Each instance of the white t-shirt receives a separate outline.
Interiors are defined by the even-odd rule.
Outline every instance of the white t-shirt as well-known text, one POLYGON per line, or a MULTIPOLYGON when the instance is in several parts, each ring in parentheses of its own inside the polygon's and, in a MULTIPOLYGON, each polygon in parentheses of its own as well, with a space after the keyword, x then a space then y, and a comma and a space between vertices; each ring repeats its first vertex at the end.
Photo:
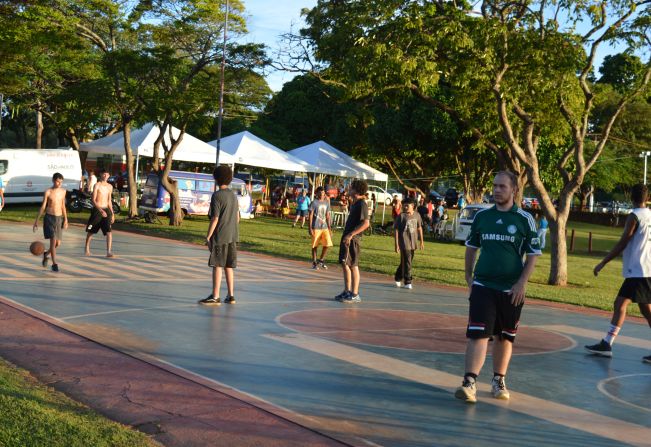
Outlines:
POLYGON ((93 174, 89 177, 88 190, 91 194, 92 193, 97 182, 98 181, 96 176, 93 174))
POLYGON ((636 219, 638 224, 632 239, 628 243, 623 253, 623 269, 622 273, 625 278, 646 278, 651 277, 651 210, 644 208, 636 208, 631 212, 636 219))

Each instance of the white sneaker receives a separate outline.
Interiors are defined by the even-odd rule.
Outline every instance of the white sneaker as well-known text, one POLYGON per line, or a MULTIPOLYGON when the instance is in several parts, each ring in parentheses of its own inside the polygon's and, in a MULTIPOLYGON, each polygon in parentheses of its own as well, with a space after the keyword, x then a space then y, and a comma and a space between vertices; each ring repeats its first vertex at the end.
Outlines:
POLYGON ((464 379, 462 386, 458 387, 455 392, 455 397, 468 403, 476 403, 477 399, 476 398, 476 382, 464 379))
POLYGON ((491 391, 494 398, 503 400, 507 400, 510 398, 510 394, 505 384, 504 377, 495 376, 492 380, 491 385, 492 390, 491 391))
POLYGON ((401 288, 402 283, 400 281, 396 281, 395 284, 395 286, 399 288, 400 286, 401 288))
POLYGON ((402 287, 406 289, 411 289, 413 288, 412 284, 406 284, 402 287))

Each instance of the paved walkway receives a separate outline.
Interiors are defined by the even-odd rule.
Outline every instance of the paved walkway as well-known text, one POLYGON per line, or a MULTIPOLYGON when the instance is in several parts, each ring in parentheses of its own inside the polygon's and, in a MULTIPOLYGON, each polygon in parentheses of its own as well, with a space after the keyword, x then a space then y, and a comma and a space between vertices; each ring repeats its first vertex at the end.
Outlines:
MULTIPOLYGON (((93 241, 94 257, 81 257, 84 234, 78 226, 66 232, 58 274, 42 269, 38 260, 27 252, 28 243, 35 239, 29 226, 3 222, 0 237, 0 300, 54 323, 53 329, 73 338, 59 327, 133 356, 128 358, 102 346, 100 354, 87 355, 74 349, 96 344, 73 342, 65 350, 80 358, 114 355, 101 363, 106 368, 115 364, 122 384, 133 375, 142 387, 135 398, 123 391, 120 398, 99 399, 100 409, 114 418, 159 434, 155 438, 170 445, 205 445, 208 438, 216 445, 246 445, 196 434, 194 427, 210 427, 221 433, 231 420, 239 424, 232 434, 251 445, 286 445, 297 438, 286 430, 317 438, 296 441, 298 445, 329 445, 333 438, 351 445, 423 446, 438 445, 577 445, 586 446, 651 445, 651 367, 639 360, 651 350, 649 327, 629 321, 618 339, 613 360, 584 355, 582 345, 599 339, 608 323, 604 316, 534 305, 526 306, 508 381, 513 396, 510 402, 495 401, 488 393, 490 365, 485 366, 478 405, 466 405, 451 397, 462 371, 467 303, 463 291, 417 284, 413 291, 397 290, 385 277, 365 274, 362 289, 363 303, 347 308, 329 298, 341 290, 339 269, 313 272, 307 264, 242 253, 236 275, 237 305, 205 308, 195 302, 209 293, 210 279, 205 248, 124 233, 115 233, 116 259, 101 258, 102 238, 93 241), (161 385, 172 379, 169 373, 149 384, 136 370, 142 359, 161 374, 172 371, 187 387, 200 386, 204 397, 188 401, 215 404, 208 413, 188 405, 162 412, 182 418, 166 425, 153 416, 120 418, 125 410, 110 405, 115 400, 160 408, 183 394, 161 385), (225 416, 221 406, 242 405, 237 417, 225 416), (274 436, 260 438, 273 424, 279 424, 274 436), (134 362, 134 373, 122 369, 122 362, 134 362), (180 423, 187 416, 198 425, 180 423), (331 437, 319 437, 302 426, 331 437), (217 421, 211 415, 220 415, 227 420, 217 421)), ((23 352, 28 345, 36 353, 60 348, 60 343, 41 335, 45 323, 40 322, 19 345, 12 342, 20 331, 0 330, 0 355, 23 362, 39 358, 23 352)), ((74 384, 74 369, 60 387, 77 397, 87 392, 74 384)), ((124 391, 124 385, 115 385, 112 372, 87 381, 124 391)), ((4 308, 3 319, 21 321, 15 310, 4 308)), ((85 369, 91 378, 96 367, 85 369)))

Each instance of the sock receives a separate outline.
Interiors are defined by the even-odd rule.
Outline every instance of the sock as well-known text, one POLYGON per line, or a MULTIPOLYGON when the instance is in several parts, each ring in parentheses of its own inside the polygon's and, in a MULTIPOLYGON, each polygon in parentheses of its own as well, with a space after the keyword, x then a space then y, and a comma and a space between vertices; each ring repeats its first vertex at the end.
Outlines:
POLYGON ((476 382, 478 375, 470 372, 466 372, 464 375, 464 380, 467 380, 472 382, 476 382), (471 379, 473 380, 470 380, 471 379))
POLYGON ((497 380, 502 379, 506 376, 503 374, 499 374, 501 373, 494 372, 493 379, 493 380, 497 380))
POLYGON ((606 342, 610 345, 612 345, 621 328, 611 324, 608 332, 604 340, 606 342))

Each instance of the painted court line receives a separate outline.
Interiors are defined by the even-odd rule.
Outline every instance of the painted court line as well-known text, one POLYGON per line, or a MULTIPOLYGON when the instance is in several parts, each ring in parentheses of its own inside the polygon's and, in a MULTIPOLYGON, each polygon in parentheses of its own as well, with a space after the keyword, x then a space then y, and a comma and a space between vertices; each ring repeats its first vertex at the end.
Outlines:
MULTIPOLYGON (((538 326, 532 326, 534 327, 563 333, 592 339, 601 340, 605 334, 605 331, 598 331, 565 325, 542 325, 538 326)), ((644 340, 628 336, 618 335, 616 341, 617 344, 622 344, 651 351, 651 340, 644 340)))
MULTIPOLYGON (((549 422, 619 442, 623 442, 636 446, 648 446, 651 438, 651 429, 614 418, 520 393, 511 391, 511 400, 506 402, 491 398, 488 384, 479 384, 478 388, 483 392, 483 398, 478 405, 487 404, 494 405, 524 414, 531 417, 545 420, 549 422)), ((302 334, 289 334, 282 336, 268 334, 264 337, 356 365, 415 382, 443 389, 450 393, 450 401, 455 401, 451 393, 460 383, 460 377, 430 368, 359 349, 335 342, 302 334)), ((467 405, 460 402, 456 402, 460 405, 467 405)))

